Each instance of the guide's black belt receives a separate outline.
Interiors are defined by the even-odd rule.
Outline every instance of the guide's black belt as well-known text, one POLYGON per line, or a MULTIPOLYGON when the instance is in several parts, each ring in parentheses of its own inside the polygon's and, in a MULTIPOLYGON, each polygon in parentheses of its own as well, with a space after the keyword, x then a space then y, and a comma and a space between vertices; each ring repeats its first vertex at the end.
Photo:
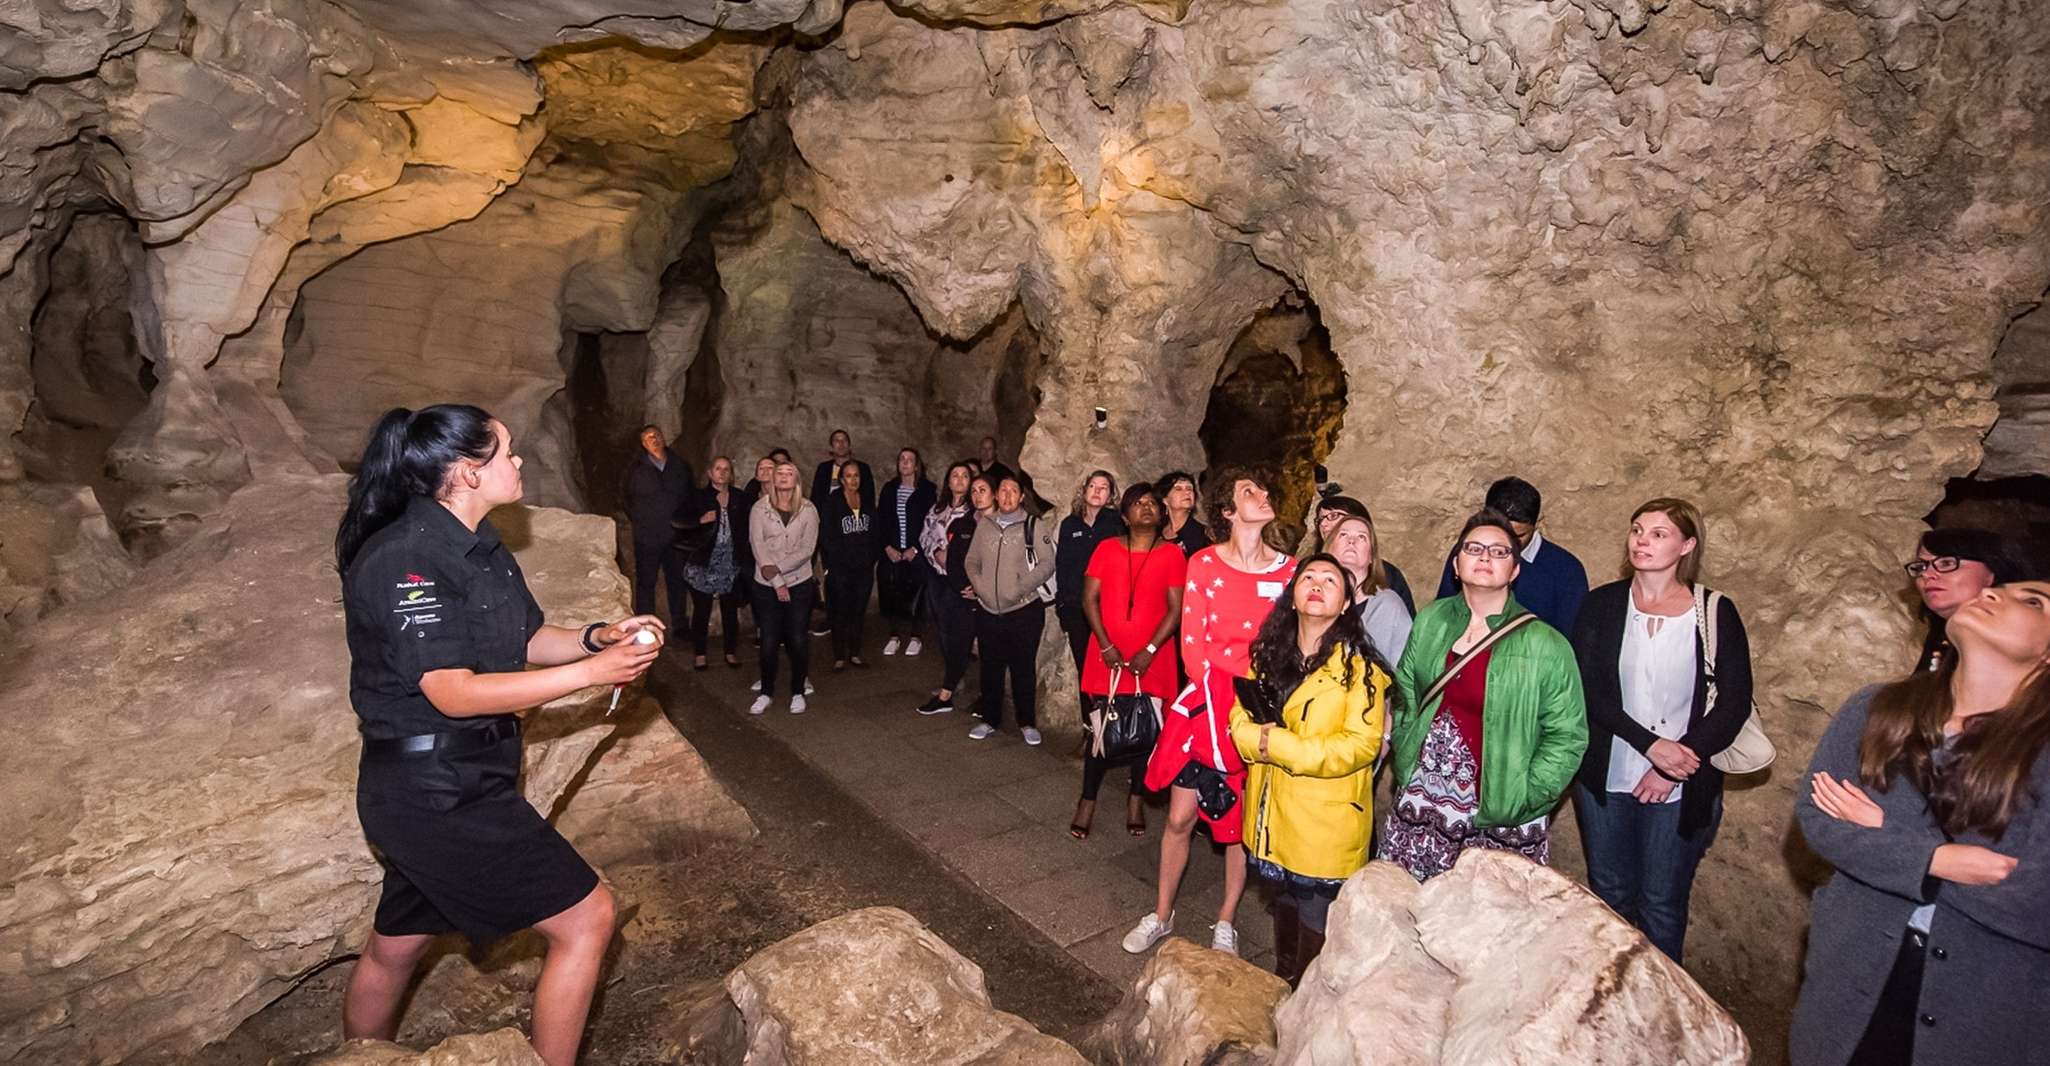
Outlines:
POLYGON ((498 719, 483 727, 401 737, 376 739, 366 738, 363 742, 363 755, 373 758, 387 758, 431 752, 460 753, 488 748, 518 735, 518 719, 507 717, 498 719))

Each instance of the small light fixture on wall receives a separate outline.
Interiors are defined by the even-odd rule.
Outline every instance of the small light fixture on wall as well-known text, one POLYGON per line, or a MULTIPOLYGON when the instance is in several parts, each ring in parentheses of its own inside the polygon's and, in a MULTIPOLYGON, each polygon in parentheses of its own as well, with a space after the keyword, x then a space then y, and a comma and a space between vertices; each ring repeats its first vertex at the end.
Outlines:
POLYGON ((1095 431, 1102 431, 1107 428, 1109 420, 1109 413, 1106 408, 1100 406, 1093 408, 1093 427, 1095 431))

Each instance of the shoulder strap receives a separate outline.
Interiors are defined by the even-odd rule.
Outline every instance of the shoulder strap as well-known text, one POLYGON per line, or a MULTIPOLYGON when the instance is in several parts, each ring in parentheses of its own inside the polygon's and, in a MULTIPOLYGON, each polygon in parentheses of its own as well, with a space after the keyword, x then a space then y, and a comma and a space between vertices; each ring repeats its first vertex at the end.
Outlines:
POLYGON ((1712 687, 1715 681, 1716 643, 1716 620, 1721 594, 1696 583, 1695 588, 1695 617, 1700 645, 1702 650, 1704 676, 1712 687))
POLYGON ((1430 687, 1416 705, 1418 709, 1429 706, 1459 674, 1468 665, 1476 658, 1513 632, 1536 619, 1535 615, 1527 611, 1506 621, 1478 642, 1450 666, 1430 687))

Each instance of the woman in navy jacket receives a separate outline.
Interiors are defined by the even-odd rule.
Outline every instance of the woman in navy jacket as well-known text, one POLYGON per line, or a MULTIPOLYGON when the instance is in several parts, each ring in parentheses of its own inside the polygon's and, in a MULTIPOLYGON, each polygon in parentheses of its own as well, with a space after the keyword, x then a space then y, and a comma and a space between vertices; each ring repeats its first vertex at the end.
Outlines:
POLYGON ((1633 513, 1626 549, 1633 576, 1590 592, 1579 610, 1573 638, 1587 708, 1589 739, 1574 793, 1591 889, 1675 961, 1681 958, 1694 873, 1721 823, 1723 774, 1708 761, 1734 742, 1753 704, 1748 638, 1734 603, 1720 596, 1712 619, 1700 608, 1709 594, 1697 581, 1702 551, 1700 512, 1684 499, 1652 499, 1633 513), (1700 624, 1715 626, 1715 709, 1708 713, 1709 679, 1700 624))

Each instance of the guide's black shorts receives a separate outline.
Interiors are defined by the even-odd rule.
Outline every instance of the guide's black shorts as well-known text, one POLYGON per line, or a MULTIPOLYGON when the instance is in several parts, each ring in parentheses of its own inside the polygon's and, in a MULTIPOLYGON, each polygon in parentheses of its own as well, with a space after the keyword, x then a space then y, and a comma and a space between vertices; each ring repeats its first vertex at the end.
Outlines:
POLYGON ((363 831, 384 866, 385 876, 373 926, 386 936, 461 932, 478 948, 551 917, 582 901, 600 883, 597 874, 517 789, 522 749, 516 724, 504 722, 451 735, 453 741, 429 750, 399 751, 399 742, 367 740, 359 768, 357 807, 363 831))

